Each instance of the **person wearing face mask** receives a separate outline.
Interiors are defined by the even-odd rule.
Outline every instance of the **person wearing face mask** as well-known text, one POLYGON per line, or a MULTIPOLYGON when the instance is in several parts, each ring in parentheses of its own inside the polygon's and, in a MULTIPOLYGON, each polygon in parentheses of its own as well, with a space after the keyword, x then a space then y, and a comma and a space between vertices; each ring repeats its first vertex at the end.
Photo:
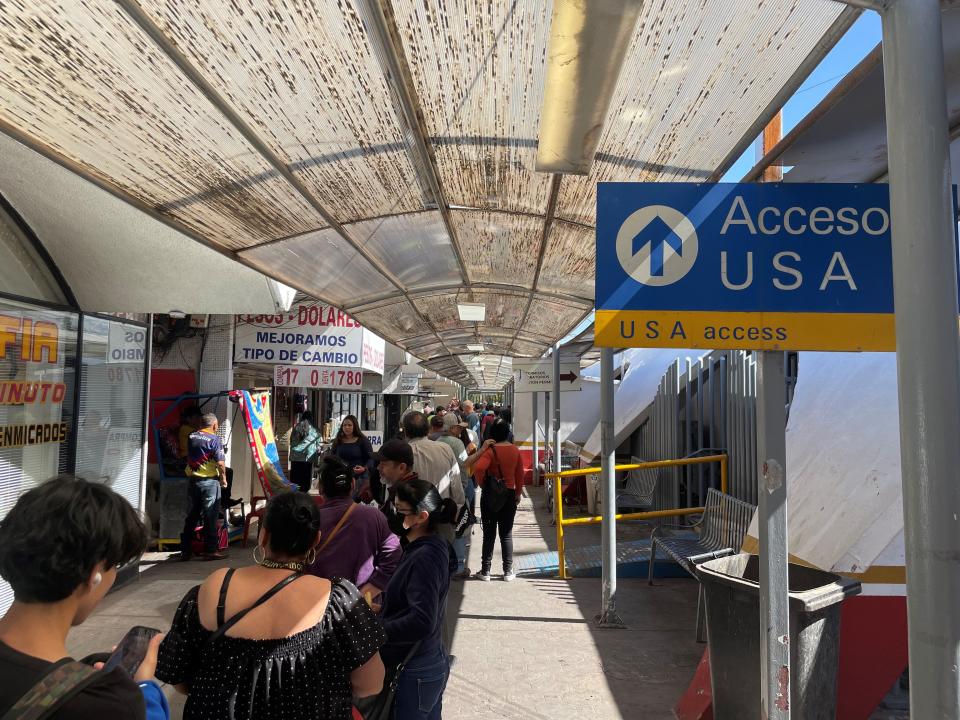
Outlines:
POLYGON ((395 534, 403 538, 403 519, 397 512, 395 502, 397 488, 403 483, 419 479, 417 473, 413 471, 414 461, 413 450, 407 441, 399 439, 391 439, 384 443, 374 457, 383 483, 387 489, 387 498, 381 509, 387 519, 390 530, 395 534))
POLYGON ((19 703, 27 703, 29 717, 40 717, 40 706, 25 699, 42 682, 50 684, 34 702, 60 696, 60 705, 48 717, 52 720, 151 720, 169 717, 166 700, 153 679, 162 635, 157 635, 149 645, 144 659, 131 679, 120 667, 107 673, 70 661, 66 647, 68 631, 84 622, 115 583, 118 567, 137 559, 147 547, 147 529, 128 502, 105 485, 63 475, 24 493, 0 524, 0 575, 12 586, 15 600, 0 622, 0 718, 19 703))
POLYGON ((402 720, 441 720, 442 696, 448 679, 450 663, 442 641, 445 610, 451 577, 457 568, 456 556, 448 542, 437 534, 438 527, 451 522, 458 508, 453 500, 441 498, 435 486, 420 479, 408 479, 396 485, 394 499, 397 515, 402 518, 401 530, 408 542, 400 565, 388 584, 381 618, 388 640, 381 650, 385 666, 392 669, 402 665, 397 682, 393 717, 402 720))

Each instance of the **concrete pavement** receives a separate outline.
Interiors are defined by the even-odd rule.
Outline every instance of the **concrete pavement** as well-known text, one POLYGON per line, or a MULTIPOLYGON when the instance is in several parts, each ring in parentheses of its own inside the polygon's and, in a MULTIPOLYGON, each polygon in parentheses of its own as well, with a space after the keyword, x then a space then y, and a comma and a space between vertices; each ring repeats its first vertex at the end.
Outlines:
MULTIPOLYGON (((598 720, 673 719, 672 708, 692 677, 704 647, 695 642, 696 584, 693 580, 663 580, 651 589, 643 580, 620 580, 618 608, 627 630, 599 630, 593 621, 601 600, 599 579, 558 580, 554 578, 522 576, 512 583, 500 581, 499 546, 495 551, 493 582, 459 581, 451 587, 449 611, 456 660, 444 699, 444 717, 474 720, 598 720)), ((145 570, 138 581, 111 594, 91 618, 71 633, 69 647, 75 657, 111 648, 133 624, 168 627, 181 596, 222 563, 159 563, 145 570)), ((542 552, 553 547, 553 535, 539 489, 532 489, 521 505, 514 534, 516 555, 542 552)), ((568 544, 599 544, 599 527, 579 527, 567 535, 568 544)), ((251 551, 232 546, 227 564, 237 567, 252 562, 251 551)), ((480 529, 476 527, 469 559, 474 570, 480 565, 480 529)), ((168 688, 175 719, 181 715, 182 698, 168 688)))

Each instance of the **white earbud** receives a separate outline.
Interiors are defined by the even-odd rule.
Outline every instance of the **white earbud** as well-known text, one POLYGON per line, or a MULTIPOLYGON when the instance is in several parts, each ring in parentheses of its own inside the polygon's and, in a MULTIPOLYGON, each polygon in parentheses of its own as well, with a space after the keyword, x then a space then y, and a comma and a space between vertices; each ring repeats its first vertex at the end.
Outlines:
POLYGON ((99 571, 93 576, 92 581, 93 588, 99 585, 102 581, 102 575, 99 571))

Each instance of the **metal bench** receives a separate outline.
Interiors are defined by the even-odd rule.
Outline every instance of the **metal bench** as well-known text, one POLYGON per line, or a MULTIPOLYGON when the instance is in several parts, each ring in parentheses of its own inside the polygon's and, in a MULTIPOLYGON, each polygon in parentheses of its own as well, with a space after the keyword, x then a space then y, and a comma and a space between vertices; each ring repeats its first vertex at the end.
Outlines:
MULTIPOLYGON (((660 468, 645 468, 626 471, 623 486, 617 488, 616 499, 617 507, 626 507, 647 509, 653 507, 658 482, 660 478, 660 468)), ((639 464, 646 461, 632 456, 629 464, 639 464)))
MULTIPOLYGON (((656 552, 658 547, 696 579, 695 566, 703 562, 739 552, 756 507, 712 488, 708 491, 704 511, 699 521, 691 525, 674 526, 675 529, 692 529, 698 531, 699 537, 695 538, 666 536, 656 527, 651 535, 650 559, 648 573, 648 583, 652 586, 656 552)), ((697 642, 704 642, 703 603, 702 585, 698 594, 697 631, 697 642)))

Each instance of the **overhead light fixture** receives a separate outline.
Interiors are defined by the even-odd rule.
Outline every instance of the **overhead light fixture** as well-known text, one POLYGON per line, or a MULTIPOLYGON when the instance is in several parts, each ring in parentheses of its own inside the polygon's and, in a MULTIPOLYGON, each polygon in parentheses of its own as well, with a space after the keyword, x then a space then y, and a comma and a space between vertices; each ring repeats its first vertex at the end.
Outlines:
POLYGON ((483 352, 485 347, 481 344, 468 344, 466 346, 467 350, 474 352, 483 352))
POLYGON ((485 305, 482 303, 474 303, 458 302, 457 307, 460 320, 466 322, 482 322, 485 318, 485 305))
POLYGON ((536 164, 537 172, 587 174, 593 161, 603 125, 637 21, 643 0, 554 0, 544 97, 540 121, 539 143, 536 164))

